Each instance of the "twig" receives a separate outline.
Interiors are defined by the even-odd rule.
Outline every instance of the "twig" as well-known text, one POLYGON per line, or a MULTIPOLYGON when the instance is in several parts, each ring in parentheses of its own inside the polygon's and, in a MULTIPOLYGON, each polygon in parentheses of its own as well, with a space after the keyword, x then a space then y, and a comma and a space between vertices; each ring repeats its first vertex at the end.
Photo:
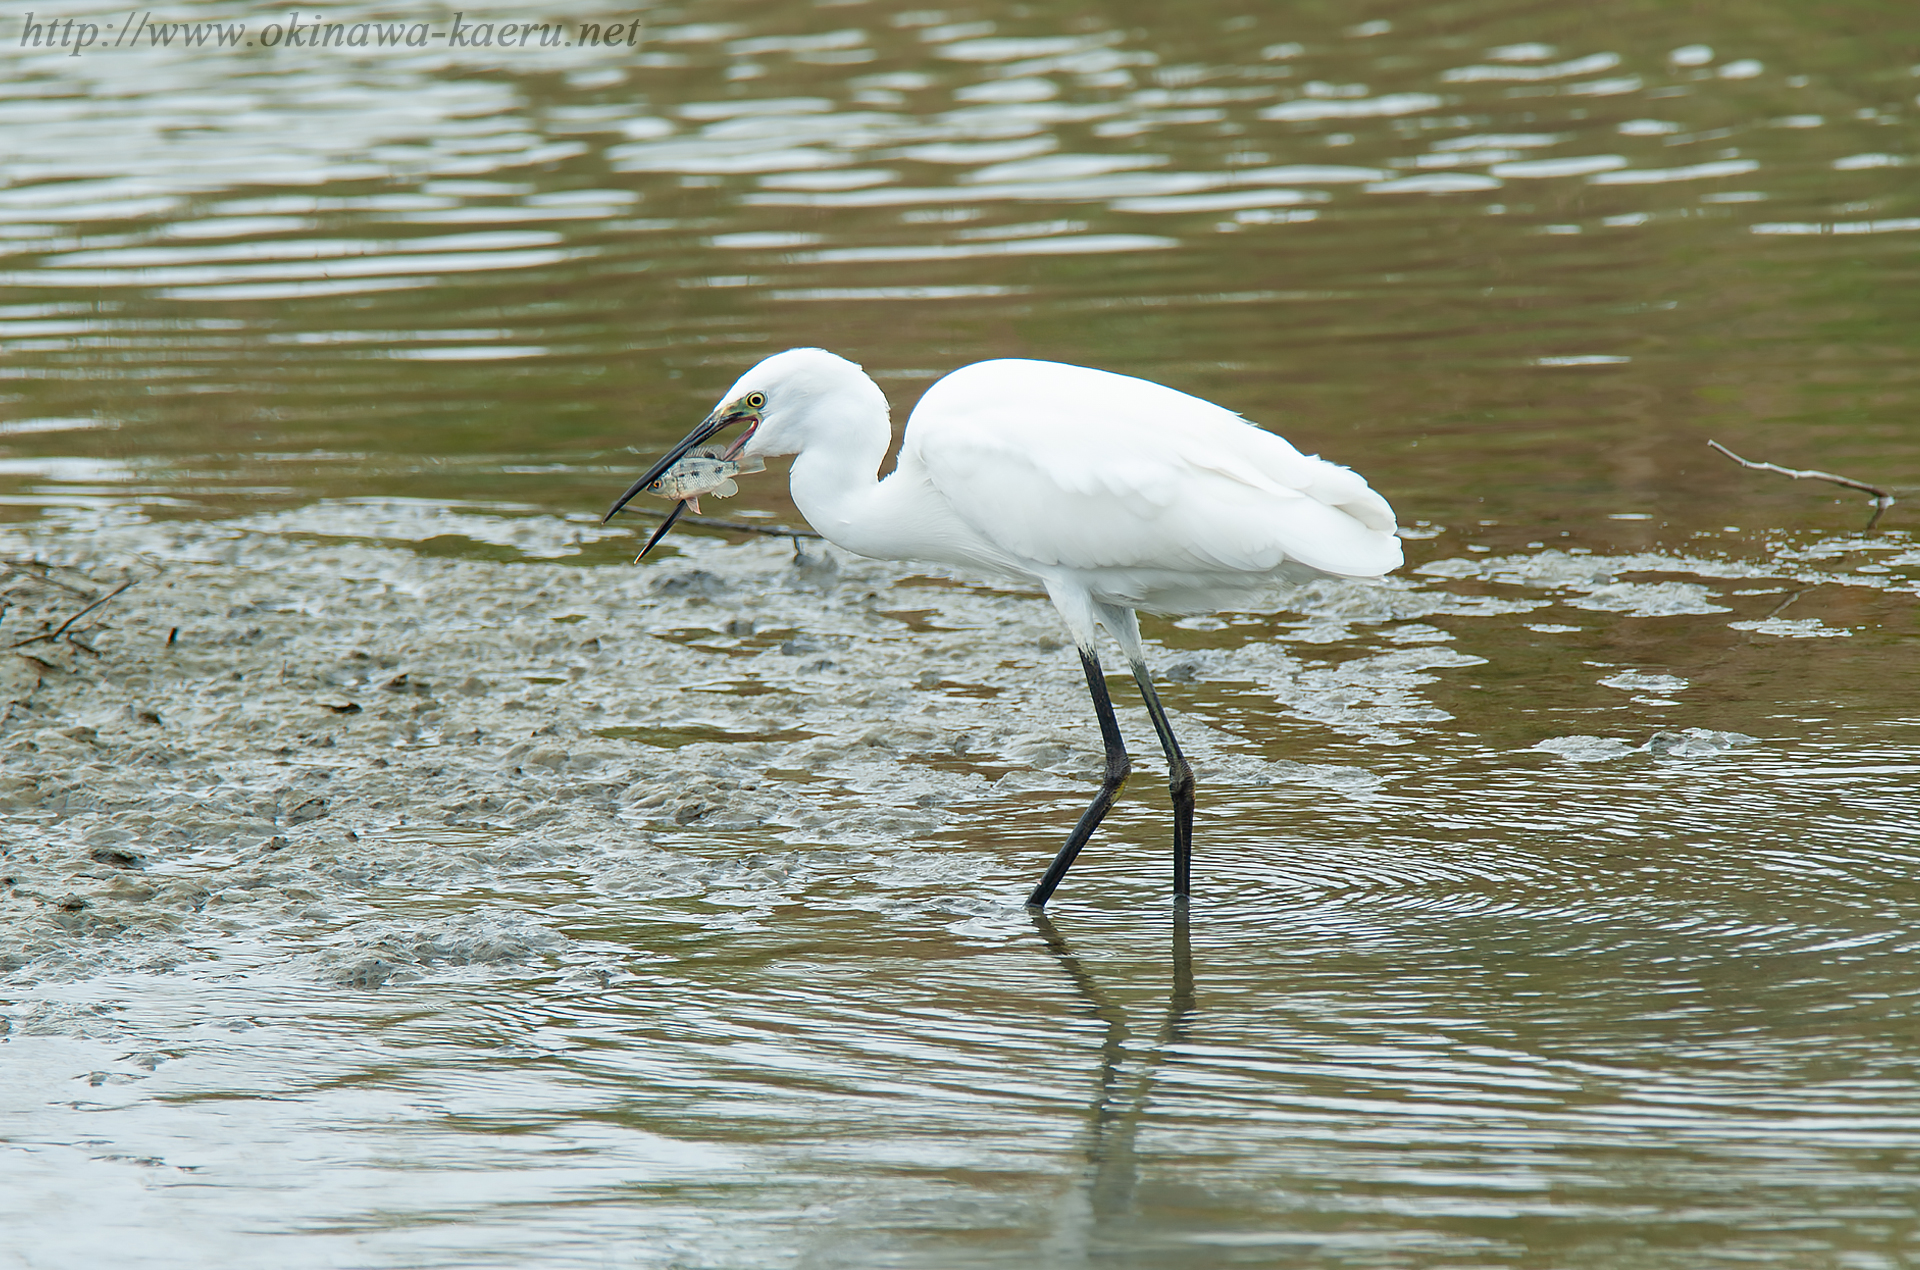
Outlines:
POLYGON ((1884 512, 1896 502, 1895 496, 1889 490, 1845 477, 1813 469, 1792 469, 1769 462, 1754 461, 1742 457, 1716 441, 1708 440, 1709 446, 1741 465, 1750 469, 1775 472, 1793 479, 1812 479, 1824 481, 1873 495, 1874 512, 1863 532, 1872 530, 1884 512))
POLYGON ((101 607, 143 579, 131 579, 71 615, 56 629, 18 641, 7 647, 16 649, 40 642, 49 642, 61 638, 74 623, 87 614, 101 607))
POLYGON ((1809 588, 1802 588, 1793 592, 1767 612, 1761 620, 1770 620, 1800 598, 1809 588))
MULTIPOLYGON (((677 523, 778 537, 820 539, 821 535, 809 529, 794 528, 782 525, 768 526, 737 522, 702 516, 680 516, 677 523)), ((624 511, 658 519, 665 519, 673 513, 655 511, 651 509, 628 506, 624 511)))
POLYGON ((85 596, 91 592, 54 576, 55 566, 36 560, 0 560, 0 568, 24 578, 29 577, 66 591, 76 596, 85 596))

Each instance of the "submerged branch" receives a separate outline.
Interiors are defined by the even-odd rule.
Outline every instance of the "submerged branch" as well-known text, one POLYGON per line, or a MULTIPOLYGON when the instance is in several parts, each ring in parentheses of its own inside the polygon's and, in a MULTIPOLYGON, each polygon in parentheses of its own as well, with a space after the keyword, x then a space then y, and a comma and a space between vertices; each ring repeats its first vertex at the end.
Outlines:
POLYGON ((1811 479, 1824 481, 1870 494, 1875 509, 1866 527, 1868 531, 1872 530, 1886 509, 1894 505, 1896 498, 1890 490, 1846 477, 1813 469, 1793 469, 1769 462, 1749 460, 1737 454, 1715 440, 1709 440, 1708 445, 1737 463, 1749 469, 1769 471, 1795 479, 1811 479))

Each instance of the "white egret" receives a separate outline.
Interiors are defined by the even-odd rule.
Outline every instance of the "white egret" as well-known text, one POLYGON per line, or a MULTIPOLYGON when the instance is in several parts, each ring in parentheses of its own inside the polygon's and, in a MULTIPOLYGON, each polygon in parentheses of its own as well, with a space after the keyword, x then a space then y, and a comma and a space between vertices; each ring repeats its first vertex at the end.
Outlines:
POLYGON ((743 460, 790 454, 793 502, 824 539, 861 556, 934 562, 979 570, 1047 591, 1078 649, 1103 738, 1107 764, 1099 791, 1027 901, 1043 907, 1110 807, 1131 770, 1096 649, 1096 627, 1104 627, 1126 656, 1168 761, 1175 820, 1174 891, 1184 898, 1190 890, 1194 780, 1146 667, 1135 610, 1191 614, 1258 604, 1284 586, 1319 577, 1373 578, 1403 562, 1392 509, 1356 472, 1312 456, 1218 405, 1152 382, 1094 369, 1036 360, 994 360, 962 367, 931 386, 910 415, 895 469, 882 480, 877 472, 892 439, 887 398, 857 364, 820 349, 801 348, 770 356, 743 375, 702 422, 641 477, 607 512, 608 519, 700 445, 733 424, 747 426, 722 457, 743 460))

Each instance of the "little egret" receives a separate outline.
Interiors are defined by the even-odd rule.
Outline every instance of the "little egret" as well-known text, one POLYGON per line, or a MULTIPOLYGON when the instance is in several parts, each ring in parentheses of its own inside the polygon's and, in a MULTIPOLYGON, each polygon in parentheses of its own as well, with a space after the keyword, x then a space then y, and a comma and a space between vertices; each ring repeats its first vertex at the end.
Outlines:
MULTIPOLYGON (((1403 562, 1392 509, 1355 471, 1311 456, 1220 406, 1150 381, 1083 367, 1035 360, 994 360, 962 367, 928 388, 909 418, 896 466, 883 480, 877 472, 891 441, 888 399, 857 364, 823 350, 803 347, 769 356, 742 376, 707 417, 629 488, 606 514, 610 518, 696 448, 733 424, 746 426, 722 457, 747 460, 791 453, 790 494, 807 521, 828 541, 858 555, 951 564, 1046 590, 1076 644, 1099 722, 1106 758, 1101 789, 1026 902, 1044 906, 1116 798, 1131 770, 1096 649, 1096 627, 1104 627, 1125 654, 1167 759, 1174 812, 1174 887, 1177 896, 1189 895, 1195 783, 1145 664, 1136 611, 1188 614, 1246 607, 1309 578, 1378 578, 1403 562)), ((680 502, 647 547, 654 545, 686 504, 680 502)))

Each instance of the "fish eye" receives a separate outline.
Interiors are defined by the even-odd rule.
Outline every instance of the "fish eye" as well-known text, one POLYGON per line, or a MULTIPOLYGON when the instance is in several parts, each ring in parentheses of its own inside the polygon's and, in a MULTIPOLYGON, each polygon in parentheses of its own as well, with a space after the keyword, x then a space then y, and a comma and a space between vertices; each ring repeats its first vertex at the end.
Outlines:
POLYGON ((764 408, 766 401, 765 394, 758 392, 750 393, 743 401, 748 408, 756 410, 764 408))

